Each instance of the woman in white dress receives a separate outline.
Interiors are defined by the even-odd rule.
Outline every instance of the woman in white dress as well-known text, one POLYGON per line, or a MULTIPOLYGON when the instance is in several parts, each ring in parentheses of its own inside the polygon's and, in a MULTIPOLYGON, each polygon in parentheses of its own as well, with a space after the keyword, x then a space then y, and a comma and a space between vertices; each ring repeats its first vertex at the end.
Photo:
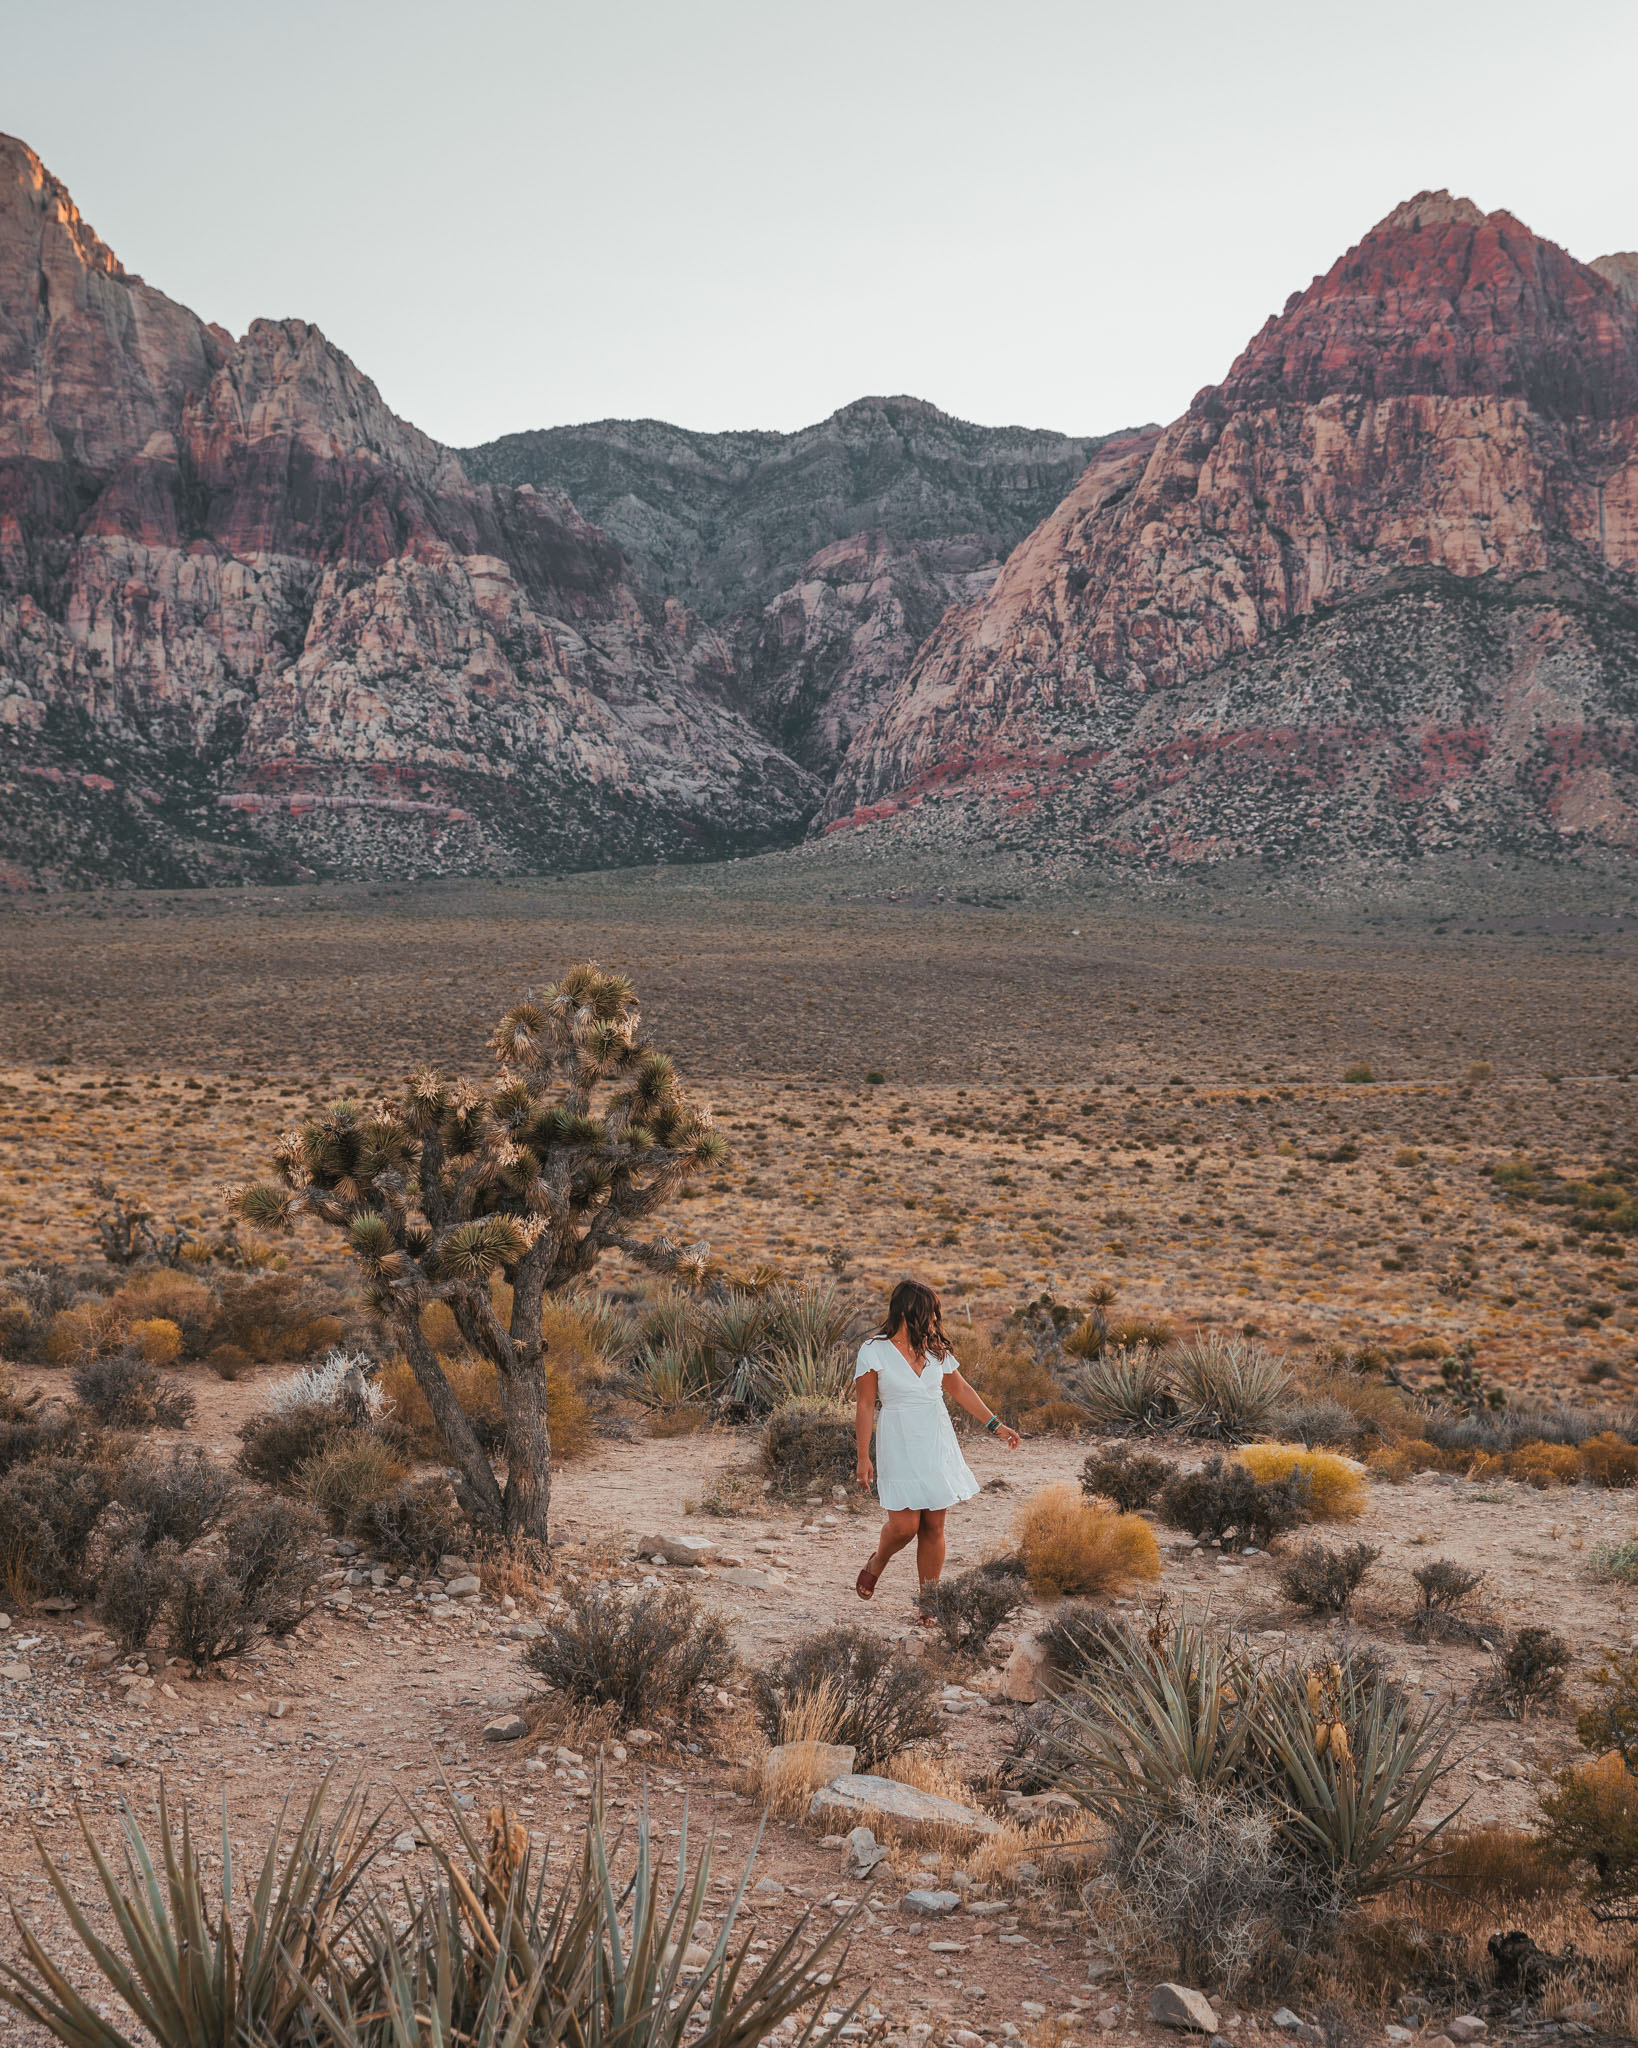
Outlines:
POLYGON ((856 1371, 857 1478, 867 1489, 875 1478, 885 1519, 875 1553, 856 1579, 857 1592, 868 1601, 889 1559, 914 1540, 919 1582, 923 1588, 939 1580, 945 1558, 944 1518, 948 1507, 979 1492, 979 1485, 963 1458, 945 1402, 950 1397, 1014 1451, 1021 1440, 964 1381, 943 1329, 939 1299, 930 1287, 905 1279, 892 1291, 884 1330, 861 1346, 856 1371), (869 1445, 874 1424, 878 1467, 873 1474, 869 1445))

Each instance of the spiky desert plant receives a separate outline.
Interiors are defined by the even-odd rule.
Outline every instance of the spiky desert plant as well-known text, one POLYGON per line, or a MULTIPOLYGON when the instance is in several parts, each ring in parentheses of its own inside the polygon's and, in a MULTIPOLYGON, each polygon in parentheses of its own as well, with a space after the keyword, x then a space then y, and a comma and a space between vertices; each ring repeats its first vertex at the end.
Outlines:
POLYGON ((512 1006, 489 1041, 500 1071, 488 1088, 418 1070, 397 1099, 339 1102, 283 1137, 275 1152, 277 1179, 234 1191, 234 1212, 261 1228, 285 1228, 309 1214, 342 1237, 364 1273, 370 1305, 390 1329, 422 1388, 452 1466, 464 1511, 481 1530, 547 1543, 551 1469, 542 1309, 546 1299, 592 1273, 605 1252, 622 1251, 654 1271, 698 1273, 710 1249, 639 1234, 691 1177, 726 1156, 708 1111, 682 1094, 670 1059, 643 1036, 636 992, 628 978, 582 963, 539 997, 512 1006), (497 1367, 504 1418, 505 1484, 500 1481, 421 1326, 422 1313, 433 1300, 446 1302, 466 1343, 497 1367), (509 1316, 502 1321, 491 1284, 503 1280, 511 1291, 509 1316))
POLYGON ((1107 1352, 1061 1375, 1071 1398, 1094 1428, 1110 1432, 1141 1433, 1169 1427, 1178 1418, 1179 1404, 1168 1365, 1150 1345, 1141 1343, 1130 1348, 1107 1352))
MULTIPOLYGON (((81 1817, 82 1834, 114 1924, 114 1942, 105 1940, 44 1846, 41 1859, 77 1942, 104 1982, 137 2021, 137 2033, 164 2048, 218 2048, 231 2041, 277 2042, 299 2038, 295 2022, 311 2005, 308 1984, 320 1980, 352 1911, 349 1902, 372 1852, 375 1829, 356 1793, 326 1819, 327 1780, 319 1783, 294 1834, 287 1837, 283 1807, 247 1901, 242 1929, 233 1930, 235 1864, 224 1799, 219 1887, 208 1882, 185 1811, 179 1829, 161 1784, 157 1858, 129 1808, 123 1814, 121 1858, 111 1860, 81 1817)), ((60 1965, 61 1942, 46 1947, 26 1923, 18 1922, 26 1970, 0 1961, 0 1998, 69 2048, 132 2048, 132 2040, 84 1995, 60 1965)))
POLYGON ((1183 1345, 1169 1361, 1185 1427, 1193 1434, 1239 1440, 1262 1433, 1292 1388, 1292 1374, 1276 1356, 1258 1345, 1212 1333, 1183 1345))

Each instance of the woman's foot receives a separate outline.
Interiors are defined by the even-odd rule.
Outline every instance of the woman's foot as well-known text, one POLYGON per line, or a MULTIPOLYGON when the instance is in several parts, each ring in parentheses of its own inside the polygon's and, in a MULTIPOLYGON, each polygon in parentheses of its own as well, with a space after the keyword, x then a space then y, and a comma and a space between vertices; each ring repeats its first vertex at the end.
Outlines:
POLYGON ((868 1600, 872 1597, 880 1574, 872 1570, 869 1564, 860 1569, 856 1581, 856 1590, 860 1598, 868 1600))

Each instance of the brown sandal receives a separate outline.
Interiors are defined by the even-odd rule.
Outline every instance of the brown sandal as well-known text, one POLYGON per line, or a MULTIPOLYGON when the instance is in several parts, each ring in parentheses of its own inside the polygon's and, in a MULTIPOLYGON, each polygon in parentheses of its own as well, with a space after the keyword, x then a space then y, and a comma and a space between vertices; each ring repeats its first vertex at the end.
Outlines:
POLYGON ((860 1598, 867 1600, 871 1598, 879 1579, 879 1573, 873 1573, 867 1565, 859 1570, 856 1581, 856 1590, 860 1598))

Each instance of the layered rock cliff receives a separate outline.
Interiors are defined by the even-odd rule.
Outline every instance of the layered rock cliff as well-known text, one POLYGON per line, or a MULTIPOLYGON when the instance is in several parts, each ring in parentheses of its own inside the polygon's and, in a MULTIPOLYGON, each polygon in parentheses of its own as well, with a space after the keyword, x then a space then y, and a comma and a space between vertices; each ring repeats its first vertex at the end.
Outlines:
POLYGON ((126 273, 26 145, 0 137, 0 858, 16 883, 121 877, 165 882, 247 875, 533 869, 749 850, 799 833, 821 789, 734 708, 731 650, 679 602, 645 594, 617 546, 558 491, 473 484, 455 455, 392 414, 369 379, 304 321, 258 321, 240 342, 126 273))
POLYGON ((1638 312, 1631 256, 1582 265, 1508 216, 1437 192, 1405 203, 1265 325, 1220 384, 1206 388, 1173 426, 1110 441, 977 603, 947 617, 846 758, 825 809, 828 824, 917 811, 926 830, 1133 856, 1184 860, 1484 843, 1548 852, 1586 840, 1638 847, 1638 312))

